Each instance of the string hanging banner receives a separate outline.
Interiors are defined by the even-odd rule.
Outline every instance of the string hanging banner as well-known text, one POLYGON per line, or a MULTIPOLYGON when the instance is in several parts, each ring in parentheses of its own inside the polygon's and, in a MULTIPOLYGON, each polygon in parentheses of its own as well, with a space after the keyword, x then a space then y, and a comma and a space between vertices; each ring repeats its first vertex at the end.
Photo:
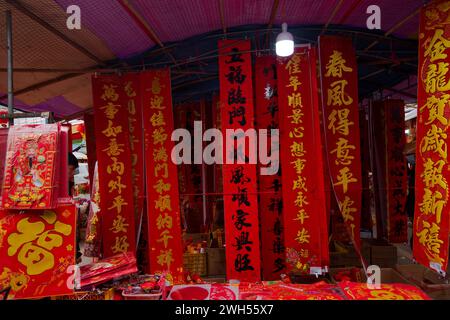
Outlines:
POLYGON ((145 156, 147 204, 150 269, 151 273, 169 272, 176 282, 182 279, 183 269, 183 254, 181 232, 178 181, 178 171, 171 159, 171 152, 174 144, 171 140, 171 135, 174 130, 170 73, 170 69, 160 69, 141 73, 141 90, 143 97, 143 118, 145 141, 145 156))
POLYGON ((257 155, 254 125, 254 114, 251 53, 242 53, 250 51, 250 41, 242 40, 221 40, 219 44, 219 70, 222 131, 227 142, 224 146, 224 164, 222 168, 224 200, 224 213, 226 236, 226 260, 227 278, 253 282, 260 280, 260 250, 256 170, 256 161, 249 161, 257 155), (248 139, 249 142, 247 146, 245 134, 254 132, 254 136, 248 139))
POLYGON ((360 225, 362 186, 361 169, 359 115, 358 108, 358 83, 356 57, 351 38, 332 36, 320 36, 319 40, 322 98, 322 107, 325 129, 326 155, 333 185, 332 186, 345 224, 356 246, 360 249, 360 225))
POLYGON ((131 158, 129 138, 127 101, 122 79, 116 75, 105 75, 97 76, 93 75, 92 80, 96 145, 97 151, 99 183, 101 199, 100 207, 103 236, 103 257, 109 257, 116 254, 130 251, 135 253, 135 222, 131 158))
POLYGON ((297 48, 291 58, 279 59, 277 66, 279 104, 281 129, 280 145, 281 151, 283 209, 287 270, 305 273, 315 272, 320 273, 328 260, 328 247, 323 166, 319 117, 317 83, 315 63, 316 59, 315 49, 297 48))
POLYGON ((450 172, 448 160, 448 145, 450 141, 449 121, 450 117, 450 74, 449 70, 450 38, 450 26, 448 22, 448 1, 435 1, 421 9, 419 37, 418 109, 416 141, 416 163, 414 224, 413 235, 413 254, 415 259, 425 266, 445 275, 448 263, 450 209, 448 184, 450 179, 450 172))
MULTIPOLYGON (((283 206, 281 190, 281 171, 280 167, 276 175, 258 175, 260 221, 261 232, 262 272, 264 280, 276 280, 280 279, 280 275, 285 272, 284 228, 283 223, 283 206)), ((256 118, 257 129, 266 129, 268 134, 267 147, 270 153, 271 140, 270 129, 279 129, 279 114, 276 71, 276 60, 273 56, 256 57, 255 66, 256 118)))

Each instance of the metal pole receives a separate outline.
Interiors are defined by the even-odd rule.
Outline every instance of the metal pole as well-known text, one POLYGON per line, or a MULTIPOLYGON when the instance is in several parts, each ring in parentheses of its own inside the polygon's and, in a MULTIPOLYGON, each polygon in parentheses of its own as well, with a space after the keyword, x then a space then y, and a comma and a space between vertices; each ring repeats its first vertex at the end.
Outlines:
POLYGON ((8 71, 7 75, 8 81, 8 114, 10 117, 9 122, 10 126, 13 125, 13 86, 13 51, 12 28, 12 20, 11 11, 7 9, 6 14, 6 19, 7 41, 7 65, 8 71))

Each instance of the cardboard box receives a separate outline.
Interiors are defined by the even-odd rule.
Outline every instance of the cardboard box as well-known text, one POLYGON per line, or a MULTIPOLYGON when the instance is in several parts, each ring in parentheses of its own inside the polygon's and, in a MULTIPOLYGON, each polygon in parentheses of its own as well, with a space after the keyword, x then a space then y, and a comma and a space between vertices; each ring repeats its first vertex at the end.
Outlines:
POLYGON ((450 300, 450 283, 446 280, 441 277, 435 272, 421 265, 417 264, 413 264, 411 265, 396 265, 396 270, 406 279, 415 285, 419 287, 433 299, 442 300, 450 300))
POLYGON ((207 253, 208 261, 207 265, 208 269, 208 275, 211 276, 225 275, 226 273, 225 248, 207 248, 207 253))
POLYGON ((383 245, 379 246, 374 244, 371 248, 371 264, 379 266, 381 268, 394 268, 397 263, 397 247, 390 245, 383 245))
MULTIPOLYGON (((358 267, 362 267, 361 259, 352 246, 345 246, 346 252, 330 252, 330 267, 336 268, 339 267, 352 267, 350 266, 358 267)), ((361 254, 367 264, 370 264, 370 247, 363 245, 361 249, 361 254)))

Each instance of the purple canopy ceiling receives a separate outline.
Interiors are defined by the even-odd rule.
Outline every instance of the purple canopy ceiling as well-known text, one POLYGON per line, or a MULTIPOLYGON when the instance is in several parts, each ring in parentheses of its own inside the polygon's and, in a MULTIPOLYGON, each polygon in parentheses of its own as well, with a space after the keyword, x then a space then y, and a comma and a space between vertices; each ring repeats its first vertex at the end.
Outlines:
POLYGON ((86 27, 104 41, 113 53, 119 58, 125 58, 140 53, 154 45, 154 44, 142 30, 138 27, 119 3, 117 0, 79 0, 75 1, 71 0, 55 0, 65 11, 68 6, 76 4, 81 8, 81 28, 86 27))
MULTIPOLYGON (((219 1, 213 0, 193 0, 189 1, 181 0, 135 0, 129 2, 146 21, 162 42, 178 41, 196 35, 222 29, 219 1)), ((120 58, 129 57, 147 50, 155 44, 140 28, 118 1, 104 0, 76 0, 81 9, 82 25, 88 28, 105 42, 111 50, 120 58)), ((345 0, 332 20, 331 24, 340 24, 356 27, 365 28, 368 15, 366 11, 369 5, 378 5, 381 10, 381 25, 383 30, 387 31, 422 5, 424 0, 404 0, 400 1, 384 0, 345 0)), ((280 0, 274 23, 279 26, 283 21, 293 25, 322 25, 327 23, 340 0, 280 0)), ((224 23, 228 28, 242 25, 265 24, 269 22, 271 12, 274 0, 224 0, 224 23)), ((418 16, 416 15, 392 34, 407 38, 417 33, 418 25, 418 16)), ((64 10, 75 2, 71 0, 55 0, 64 10)))
MULTIPOLYGON (((57 96, 46 101, 35 105, 28 105, 18 99, 14 98, 14 107, 20 110, 25 110, 29 112, 48 112, 46 111, 52 112, 58 117, 62 117, 70 115, 78 112, 82 110, 82 108, 68 101, 62 96, 57 96)), ((0 100, 1 103, 7 105, 7 99, 2 99, 4 100, 0 100)))

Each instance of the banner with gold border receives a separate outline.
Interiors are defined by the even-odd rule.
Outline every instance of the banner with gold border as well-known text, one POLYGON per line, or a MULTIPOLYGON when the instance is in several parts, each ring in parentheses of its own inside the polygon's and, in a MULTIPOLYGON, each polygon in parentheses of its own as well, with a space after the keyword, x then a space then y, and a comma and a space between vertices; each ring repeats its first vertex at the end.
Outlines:
POLYGON ((434 1, 422 9, 420 15, 419 48, 418 97, 418 110, 416 144, 415 210, 414 215, 413 248, 414 257, 419 263, 444 275, 447 271, 449 244, 449 186, 450 170, 448 160, 448 145, 450 141, 449 129, 450 123, 450 77, 449 66, 450 44, 450 26, 448 19, 450 12, 448 1, 434 1))
POLYGON ((103 235, 102 233, 103 258, 127 251, 135 252, 135 223, 131 157, 129 138, 129 130, 127 101, 122 79, 117 75, 93 75, 92 80, 95 128, 100 194, 101 198, 100 207, 103 235))

